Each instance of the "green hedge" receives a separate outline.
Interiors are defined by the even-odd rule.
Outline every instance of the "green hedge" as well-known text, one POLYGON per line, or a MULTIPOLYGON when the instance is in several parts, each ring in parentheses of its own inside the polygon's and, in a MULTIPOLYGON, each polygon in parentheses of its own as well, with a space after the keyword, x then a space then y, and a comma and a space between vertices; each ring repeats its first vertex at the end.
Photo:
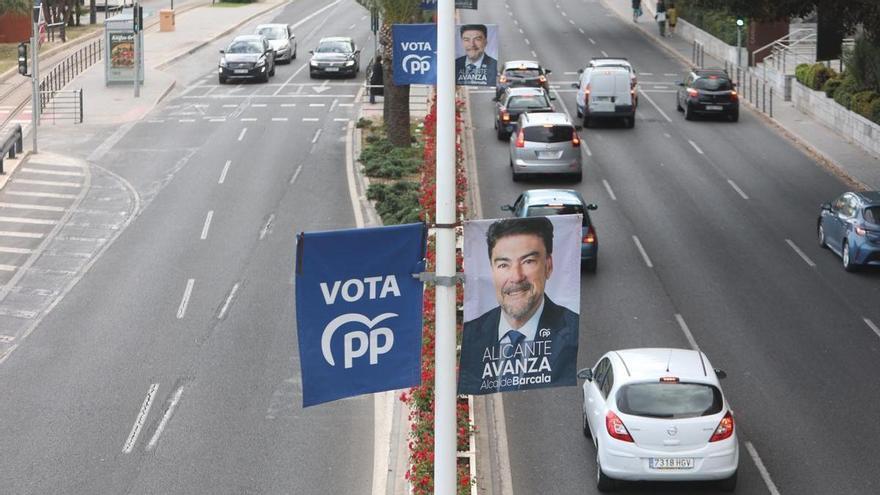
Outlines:
POLYGON ((827 80, 826 83, 822 86, 821 90, 825 92, 827 97, 832 98, 834 97, 835 91, 839 88, 842 83, 842 77, 837 77, 827 80))
MULTIPOLYGON (((675 2, 676 9, 679 17, 694 25, 704 31, 732 46, 736 46, 737 36, 736 16, 726 9, 713 10, 692 4, 691 2, 679 0, 675 2)), ((748 31, 748 19, 742 29, 742 37, 741 42, 744 46, 746 42, 745 36, 748 31)))
POLYGON ((420 222, 419 216, 421 209, 419 202, 419 184, 411 181, 398 181, 391 184, 376 183, 369 186, 367 192, 367 198, 377 203, 377 211, 381 217, 384 225, 402 224, 420 222))
POLYGON ((814 90, 818 90, 822 89, 827 81, 832 79, 838 75, 834 70, 821 63, 813 64, 800 64, 796 67, 795 74, 797 80, 806 86, 814 90))
POLYGON ((423 151, 420 147, 400 148, 393 146, 387 138, 371 136, 367 144, 362 151, 359 159, 364 166, 365 174, 370 177, 391 178, 395 179, 418 172, 421 164, 423 151))
POLYGON ((851 110, 867 118, 871 118, 873 102, 877 100, 880 94, 872 90, 864 90, 852 95, 851 104, 851 110))

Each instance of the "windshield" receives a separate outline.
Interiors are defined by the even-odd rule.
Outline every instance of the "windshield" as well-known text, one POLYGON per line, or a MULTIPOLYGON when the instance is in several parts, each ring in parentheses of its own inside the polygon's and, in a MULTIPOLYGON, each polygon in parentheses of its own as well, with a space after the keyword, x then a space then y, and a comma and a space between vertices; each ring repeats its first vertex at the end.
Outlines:
POLYGON ((504 72, 509 77, 519 78, 536 77, 540 76, 540 71, 537 69, 510 69, 504 72))
POLYGON ((713 386, 705 384, 683 383, 636 383, 623 386, 617 394, 617 405, 620 411, 626 414, 648 417, 663 418, 681 418, 705 416, 719 413, 724 405, 720 390, 713 386))
POLYGON ((276 27, 265 27, 258 30, 258 34, 262 35, 271 40, 283 39, 287 38, 286 34, 285 29, 276 27))
POLYGON ((527 96, 511 96, 507 104, 508 109, 521 109, 542 108, 549 107, 549 102, 544 96, 531 95, 527 96))
POLYGON ((320 53, 351 53, 352 51, 350 44, 346 42, 338 41, 325 41, 320 43, 316 51, 320 53))
POLYGON ((732 89, 732 86, 729 80, 725 78, 697 78, 694 83, 694 88, 710 91, 728 91, 732 89))
POLYGON ((248 54, 258 54, 263 52, 261 44, 255 41, 235 41, 228 47, 226 51, 227 53, 248 54))

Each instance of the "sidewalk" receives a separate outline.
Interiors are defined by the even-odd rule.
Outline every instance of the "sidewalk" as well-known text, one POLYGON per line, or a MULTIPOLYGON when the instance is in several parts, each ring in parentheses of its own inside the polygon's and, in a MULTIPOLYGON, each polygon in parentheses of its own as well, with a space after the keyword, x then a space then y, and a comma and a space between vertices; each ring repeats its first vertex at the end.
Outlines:
MULTIPOLYGON (((848 142, 846 137, 838 134, 795 108, 793 103, 780 100, 774 100, 772 118, 759 111, 754 113, 777 127, 783 133, 837 173, 858 183, 865 189, 880 190, 880 159, 869 154, 857 146, 848 142)), ((643 9, 645 13, 638 23, 632 23, 632 12, 630 0, 600 0, 646 36, 691 66, 692 43, 676 35, 660 38, 657 24, 653 20, 654 0, 643 0, 643 9)), ((706 53, 704 65, 724 67, 724 62, 706 53)), ((753 106, 742 98, 741 103, 753 106)))

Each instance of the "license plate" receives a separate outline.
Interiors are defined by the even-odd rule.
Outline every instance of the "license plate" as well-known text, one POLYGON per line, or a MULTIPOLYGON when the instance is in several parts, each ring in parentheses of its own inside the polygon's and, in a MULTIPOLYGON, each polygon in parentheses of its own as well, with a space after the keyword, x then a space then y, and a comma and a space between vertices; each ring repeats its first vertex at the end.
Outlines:
POLYGON ((706 110, 713 111, 719 111, 723 109, 723 107, 722 106, 714 105, 707 105, 706 108, 706 110))
POLYGON ((536 156, 540 159, 559 159, 563 151, 538 151, 536 156))
POLYGON ((234 72, 236 74, 246 74, 249 72, 248 69, 235 69, 234 72))
POLYGON ((324 69, 326 70, 324 71, 329 72, 336 72, 340 69, 337 67, 328 67, 324 69))
POLYGON ((607 101, 597 101, 590 105, 590 112, 613 112, 615 109, 614 103, 607 101))
POLYGON ((671 470, 694 469, 694 458, 650 458, 650 466, 652 469, 665 470, 671 470))
POLYGON ((612 101, 612 97, 610 96, 598 96, 594 97, 595 101, 612 101))

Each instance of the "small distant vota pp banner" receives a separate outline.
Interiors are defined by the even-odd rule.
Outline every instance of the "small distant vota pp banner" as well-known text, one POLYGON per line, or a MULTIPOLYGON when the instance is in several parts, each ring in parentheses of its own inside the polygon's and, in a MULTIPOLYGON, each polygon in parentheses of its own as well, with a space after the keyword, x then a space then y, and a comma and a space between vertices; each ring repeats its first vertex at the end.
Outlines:
POLYGON ((426 229, 424 223, 393 226, 299 233, 297 243, 295 287, 297 331, 302 379, 304 407, 353 396, 420 385, 423 284, 416 276, 425 269, 426 229))

